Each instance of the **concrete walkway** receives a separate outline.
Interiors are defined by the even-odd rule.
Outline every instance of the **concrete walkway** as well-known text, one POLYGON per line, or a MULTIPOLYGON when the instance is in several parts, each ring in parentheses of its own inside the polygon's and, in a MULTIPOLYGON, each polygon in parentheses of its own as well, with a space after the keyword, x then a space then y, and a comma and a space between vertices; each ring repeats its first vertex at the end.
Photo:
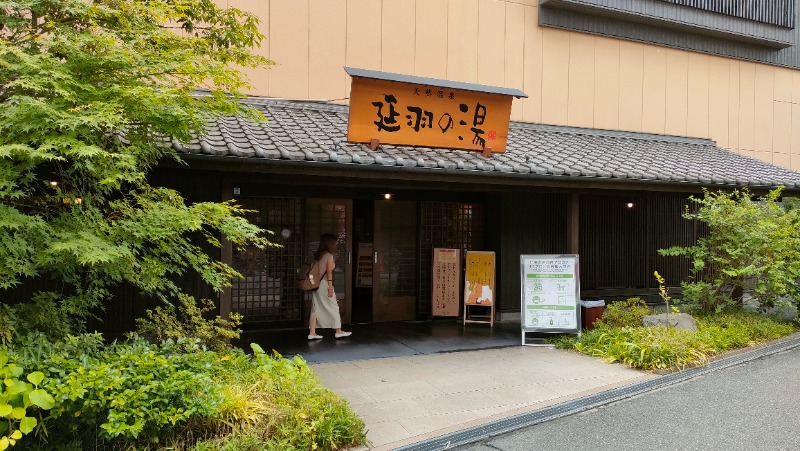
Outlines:
POLYGON ((324 384, 349 401, 352 408, 365 420, 372 449, 387 450, 458 430, 544 407, 623 385, 654 377, 648 373, 630 369, 618 364, 606 364, 599 360, 573 352, 545 347, 508 346, 502 348, 359 360, 334 363, 319 363, 311 365, 324 384))

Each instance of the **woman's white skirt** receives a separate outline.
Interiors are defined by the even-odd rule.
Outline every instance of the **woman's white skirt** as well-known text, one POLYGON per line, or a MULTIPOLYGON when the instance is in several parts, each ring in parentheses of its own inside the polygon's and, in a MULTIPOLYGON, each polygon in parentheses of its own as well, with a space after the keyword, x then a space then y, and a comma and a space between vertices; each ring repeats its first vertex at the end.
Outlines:
POLYGON ((323 278, 317 291, 312 292, 312 301, 311 316, 316 315, 317 321, 317 327, 339 329, 341 326, 341 322, 338 303, 336 297, 328 297, 328 284, 327 280, 323 278))

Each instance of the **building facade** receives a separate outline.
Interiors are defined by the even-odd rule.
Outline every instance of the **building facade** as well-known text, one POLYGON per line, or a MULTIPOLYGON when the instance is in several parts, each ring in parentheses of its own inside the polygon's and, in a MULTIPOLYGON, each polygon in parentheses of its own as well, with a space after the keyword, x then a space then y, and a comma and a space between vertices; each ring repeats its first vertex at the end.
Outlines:
POLYGON ((189 167, 162 167, 152 180, 178 188, 190 200, 235 200, 253 211, 250 220, 272 232, 278 246, 264 250, 223 248, 219 257, 243 274, 218 299, 221 313, 238 312, 254 327, 300 327, 308 321, 309 299, 294 288, 295 271, 315 250, 320 233, 334 233, 340 238, 334 282, 344 322, 373 322, 430 319, 432 248, 441 247, 496 252, 496 314, 499 319, 517 319, 520 311, 519 254, 579 254, 581 297, 657 299, 653 270, 658 270, 675 287, 690 274, 686 261, 658 256, 658 248, 692 243, 704 230, 682 219, 688 196, 709 189, 749 188, 758 194, 781 185, 790 193, 800 190, 800 147, 800 72, 795 55, 795 4, 789 1, 711 2, 700 0, 227 0, 227 5, 258 13, 266 39, 259 52, 277 63, 276 67, 251 72, 252 97, 245 102, 262 111, 270 122, 258 125, 239 118, 226 118, 210 123, 207 136, 190 143, 172 143, 189 167), (479 152, 415 146, 369 145, 346 141, 351 81, 343 67, 518 89, 529 96, 513 100, 507 152, 484 157, 479 152))
POLYGON ((707 138, 727 149, 792 169, 800 169, 800 85, 795 0, 735 1, 663 0, 227 0, 228 5, 254 12, 262 18, 262 32, 268 37, 258 52, 278 63, 273 69, 250 72, 254 94, 281 98, 347 102, 350 84, 342 66, 522 89, 529 98, 514 100, 512 119, 527 122, 707 138))

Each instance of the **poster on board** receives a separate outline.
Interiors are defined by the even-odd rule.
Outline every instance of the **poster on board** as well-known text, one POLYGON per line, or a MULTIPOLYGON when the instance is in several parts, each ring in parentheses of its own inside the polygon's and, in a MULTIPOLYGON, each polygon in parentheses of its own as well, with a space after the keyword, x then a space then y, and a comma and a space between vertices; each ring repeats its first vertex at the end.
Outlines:
POLYGON ((478 305, 489 306, 494 304, 495 252, 469 251, 466 254, 466 266, 464 296, 465 305, 478 305))
POLYGON ((523 342, 525 332, 580 333, 579 264, 578 255, 520 255, 521 271, 521 299, 523 342))
POLYGON ((459 312, 461 263, 460 249, 434 248, 433 253, 432 278, 432 316, 458 316, 459 312))
POLYGON ((464 323, 471 322, 477 322, 493 324, 495 300, 495 253, 490 251, 467 251, 465 258, 464 303, 464 323), (486 315, 486 309, 480 309, 476 307, 488 307, 490 311, 486 315), (469 310, 473 307, 475 314, 469 310))

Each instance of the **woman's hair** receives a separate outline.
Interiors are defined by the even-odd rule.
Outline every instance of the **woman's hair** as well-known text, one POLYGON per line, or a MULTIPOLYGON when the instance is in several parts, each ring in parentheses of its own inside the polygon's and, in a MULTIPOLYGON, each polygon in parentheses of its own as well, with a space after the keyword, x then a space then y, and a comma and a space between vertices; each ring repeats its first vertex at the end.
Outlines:
POLYGON ((327 252, 333 254, 336 249, 337 237, 332 234, 326 233, 321 236, 318 249, 314 254, 314 259, 318 260, 327 252))

